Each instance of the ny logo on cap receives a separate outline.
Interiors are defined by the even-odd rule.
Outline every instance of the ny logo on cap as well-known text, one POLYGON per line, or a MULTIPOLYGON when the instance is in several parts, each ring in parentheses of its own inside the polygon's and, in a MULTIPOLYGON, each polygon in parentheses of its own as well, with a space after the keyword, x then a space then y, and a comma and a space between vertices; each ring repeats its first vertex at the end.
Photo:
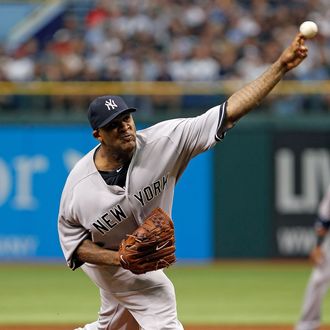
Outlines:
POLYGON ((108 110, 110 110, 112 109, 113 110, 118 107, 116 103, 115 103, 113 99, 110 99, 106 101, 105 104, 107 106, 108 110), (111 109, 110 108, 111 106, 111 109))

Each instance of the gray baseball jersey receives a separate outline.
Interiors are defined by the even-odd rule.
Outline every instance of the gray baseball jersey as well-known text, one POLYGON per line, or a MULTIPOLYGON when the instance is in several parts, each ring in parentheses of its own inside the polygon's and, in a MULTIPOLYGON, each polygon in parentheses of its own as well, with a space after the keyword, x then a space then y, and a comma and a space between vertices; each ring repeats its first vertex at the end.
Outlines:
POLYGON ((174 187, 178 179, 191 159, 198 154, 210 148, 220 139, 217 135, 225 114, 225 104, 215 107, 198 117, 164 121, 148 128, 137 132, 137 147, 128 170, 125 187, 109 186, 105 183, 95 166, 93 158, 97 146, 86 155, 78 162, 69 175, 62 194, 59 215, 59 232, 61 245, 66 259, 70 267, 74 267, 71 257, 78 245, 85 239, 90 236, 94 242, 106 248, 116 249, 121 240, 134 230, 154 208, 161 207, 171 216, 174 187))
MULTIPOLYGON (((214 146, 222 137, 226 107, 226 102, 194 118, 175 119, 162 122, 143 130, 137 131, 137 143, 135 152, 129 166, 124 187, 107 185, 96 168, 93 159, 96 147, 84 156, 71 171, 64 187, 60 204, 58 227, 61 246, 68 264, 73 269, 81 265, 73 257, 75 250, 84 239, 91 238, 96 244, 109 249, 117 249, 120 241, 141 224, 146 216, 157 207, 161 207, 171 216, 175 184, 192 158, 214 146)), ((113 319, 113 310, 119 311, 118 302, 133 315, 143 329, 157 329, 154 324, 161 319, 164 324, 159 325, 159 329, 183 329, 176 317, 176 306, 173 286, 162 271, 151 272, 143 275, 136 275, 119 267, 104 267, 85 263, 82 268, 103 292, 101 319, 98 324, 98 329, 104 329, 101 325, 104 320, 113 319), (141 315, 137 306, 145 306, 147 302, 151 307, 141 315), (161 318, 155 318, 159 310, 163 310, 161 318), (146 301, 146 290, 150 290, 146 301), (144 294, 138 294, 142 290, 144 294), (152 304, 148 303, 151 298, 152 304)))

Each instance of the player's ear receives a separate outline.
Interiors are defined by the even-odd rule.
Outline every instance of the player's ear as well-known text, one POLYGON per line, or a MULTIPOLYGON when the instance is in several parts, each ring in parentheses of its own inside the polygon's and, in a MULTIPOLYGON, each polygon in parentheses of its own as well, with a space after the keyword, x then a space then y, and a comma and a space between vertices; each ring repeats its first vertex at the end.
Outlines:
POLYGON ((94 138, 95 138, 100 142, 102 142, 102 138, 100 134, 98 129, 97 129, 92 132, 94 133, 92 133, 94 138))

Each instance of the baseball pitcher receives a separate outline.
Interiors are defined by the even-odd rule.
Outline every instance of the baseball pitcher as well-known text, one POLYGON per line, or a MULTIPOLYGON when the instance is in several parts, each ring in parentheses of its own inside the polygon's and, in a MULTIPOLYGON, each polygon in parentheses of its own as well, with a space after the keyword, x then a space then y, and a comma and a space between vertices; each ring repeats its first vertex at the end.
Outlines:
POLYGON ((214 146, 223 139, 226 132, 243 116, 264 99, 288 71, 300 64, 307 55, 304 35, 298 34, 277 60, 261 76, 232 95, 223 104, 214 106, 198 117, 167 120, 137 132, 132 114, 136 109, 127 106, 122 97, 109 95, 96 98, 89 106, 88 117, 95 139, 100 143, 84 156, 74 167, 68 177, 61 198, 58 221, 59 238, 67 264, 72 269, 81 268, 100 289, 101 304, 98 320, 84 326, 85 330, 133 329, 156 330, 180 330, 184 328, 177 317, 176 301, 174 287, 163 271, 165 267, 172 265, 175 261, 174 225, 171 218, 173 198, 175 185, 192 158, 214 146))

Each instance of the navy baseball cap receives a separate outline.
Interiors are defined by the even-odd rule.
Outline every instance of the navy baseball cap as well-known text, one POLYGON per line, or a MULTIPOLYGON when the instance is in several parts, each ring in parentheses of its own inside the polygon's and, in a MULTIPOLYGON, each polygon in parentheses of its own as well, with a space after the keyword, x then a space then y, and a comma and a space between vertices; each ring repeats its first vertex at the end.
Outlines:
POLYGON ((108 124, 115 118, 122 113, 127 111, 130 112, 135 112, 137 109, 128 106, 122 98, 118 96, 106 95, 108 96, 102 96, 98 97, 92 101, 89 107, 88 112, 88 119, 91 126, 94 130, 105 126, 108 124))

